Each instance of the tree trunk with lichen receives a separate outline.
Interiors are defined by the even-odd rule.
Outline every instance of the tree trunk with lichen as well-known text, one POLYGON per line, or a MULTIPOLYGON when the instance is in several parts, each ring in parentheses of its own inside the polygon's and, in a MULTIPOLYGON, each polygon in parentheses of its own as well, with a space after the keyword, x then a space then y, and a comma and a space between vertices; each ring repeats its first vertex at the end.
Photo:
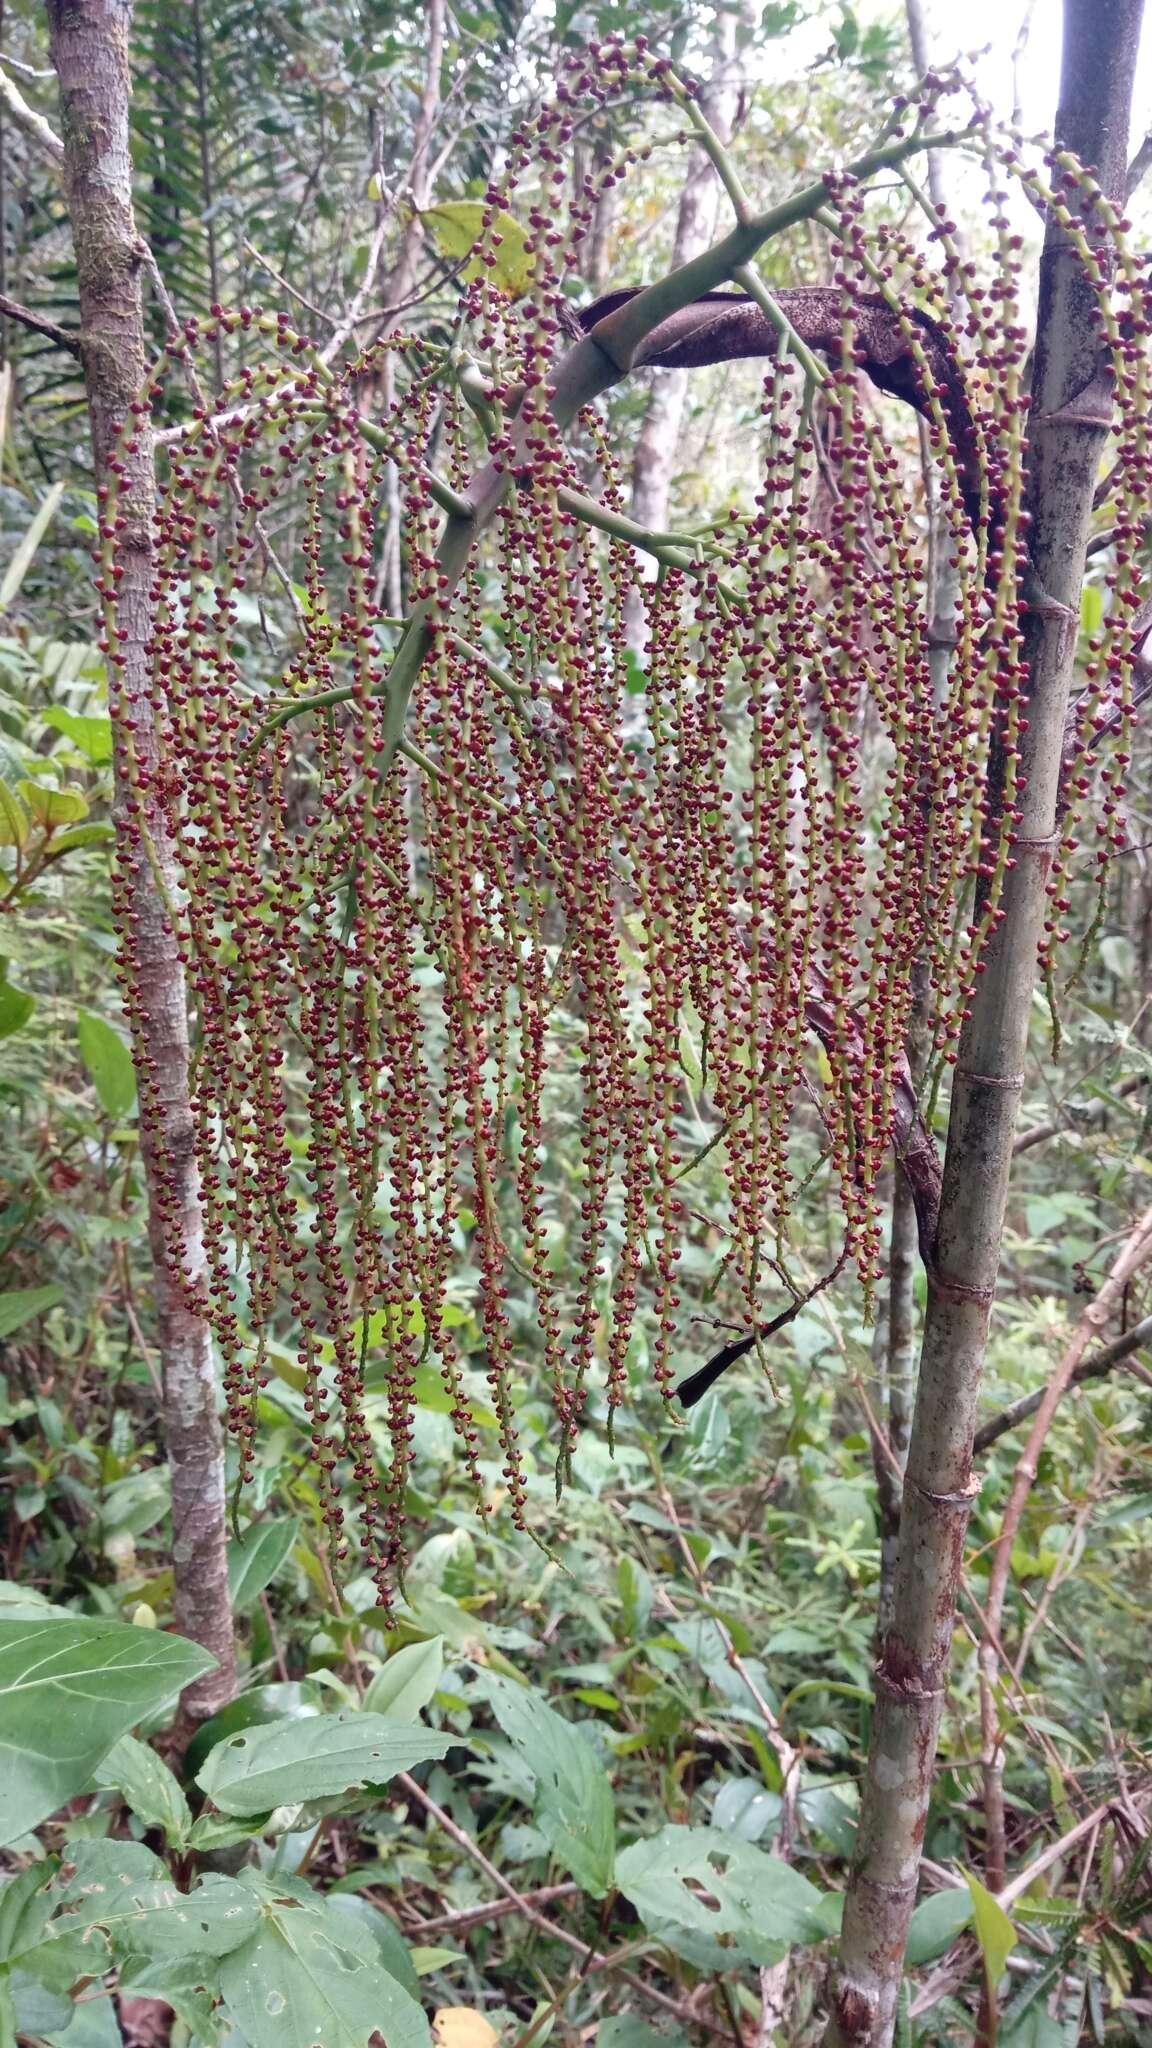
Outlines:
POLYGON ((164 1432, 171 1478, 175 1622, 178 1630, 214 1654, 218 1667, 193 1683, 184 1696, 185 1712, 196 1718, 216 1710, 234 1691, 233 1623, 228 1589, 223 1445, 209 1328, 192 1304, 204 1254, 190 1097, 185 977, 164 900, 176 876, 160 805, 148 791, 158 754, 149 669, 155 480, 151 434, 141 418, 132 453, 116 458, 116 438, 145 378, 146 360, 140 284, 140 246, 133 210, 129 137, 131 0, 47 0, 52 56, 59 83, 64 146, 63 177, 76 254, 83 359, 97 487, 106 484, 111 460, 120 459, 123 530, 118 551, 118 643, 108 653, 110 695, 119 700, 115 806, 117 902, 133 1019, 164 1409, 164 1432), (182 1256, 190 1287, 178 1270, 182 1256))
MULTIPOLYGON (((893 1620, 877 1666, 873 1728, 855 1856, 831 1992, 827 2048, 887 2048, 894 2030, 908 1926, 916 1890, 973 1485, 971 1469, 979 1387, 995 1286, 1049 870, 1058 841, 1059 776, 1093 492, 1111 413, 1111 390, 1102 368, 1094 298, 1064 231, 1050 220, 1043 249, 1032 392, 1028 499, 1032 520, 1030 611, 1024 640, 1028 665, 1019 824, 998 927, 988 945, 955 1068, 940 1214, 929 1270, 929 1296, 906 1480, 893 1620)), ((1067 0, 1057 142, 1094 169, 1104 191, 1124 203, 1128 118, 1144 0, 1067 0)))

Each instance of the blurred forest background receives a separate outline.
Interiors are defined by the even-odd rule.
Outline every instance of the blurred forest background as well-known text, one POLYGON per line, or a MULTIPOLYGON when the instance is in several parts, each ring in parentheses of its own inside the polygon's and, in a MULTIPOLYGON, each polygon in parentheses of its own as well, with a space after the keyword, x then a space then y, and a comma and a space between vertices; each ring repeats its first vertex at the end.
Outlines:
MULTIPOLYGON (((605 1892, 542 1792, 559 1718, 580 1730, 555 1756, 569 1816, 595 1813, 607 1780, 620 1842, 704 1826, 770 1856, 794 1766, 791 1864, 823 1894, 840 1886, 853 1843, 880 1604, 887 1598, 897 1502, 879 1436, 904 1429, 924 1289, 908 1206, 897 1201, 876 1318, 847 1271, 771 1340, 772 1387, 752 1354, 678 1420, 650 1389, 644 1318, 628 1355, 633 1396, 609 1446, 594 1390, 560 1505, 538 1327, 528 1298, 507 1300, 520 1383, 516 1409, 539 1545, 500 1517, 476 1520, 440 1383, 420 1383, 408 1501, 414 1541, 396 1633, 384 1634, 367 1578, 333 1589, 294 1347, 271 1348, 254 1467, 229 1542, 241 1694, 193 1737, 186 1787, 216 1741, 244 1727, 364 1708, 430 1726, 444 1740, 369 1799, 346 1787, 316 1815, 280 1783, 263 1833, 243 1802, 194 1845, 184 1791, 128 1734, 109 1781, 3 1851, 12 1884, 49 1856, 115 1840, 189 1878, 195 1850, 243 1846, 270 1886, 299 1882, 390 1970, 408 2002, 383 2037, 416 2043, 433 2008, 443 2048, 701 2040, 801 2044, 820 2038, 824 1927, 810 1923, 781 1969, 778 1923, 748 1907, 749 1863, 720 1933, 710 1932, 691 1861, 663 1895, 657 1868, 605 1892), (497 1695, 500 1676, 527 1681, 535 1721, 497 1695)), ((1142 732, 1105 897, 1073 897, 1057 1059, 1048 996, 1038 992, 978 1441, 979 1472, 901 2027, 909 2041, 970 2042, 999 1983, 1005 2043, 1152 2042, 1152 1932, 1143 1916, 1152 1734, 1152 1264, 1152 1094, 1152 752, 1142 732), (985 1871, 985 1771, 1002 1771, 1011 1921, 959 1873, 985 1871), (1063 1360, 1068 1378, 1004 1537, 1005 1509, 1039 1398, 1063 1360), (992 1746, 977 1664, 993 1567, 1002 1552, 992 1746)), ((1 0, 0 26, 0 1600, 5 1618, 60 1612, 165 1630, 173 1615, 170 1505, 132 1066, 110 906, 111 729, 91 563, 96 514, 70 229, 49 132, 59 119, 43 9, 32 0, 1 0)), ((580 42, 639 31, 704 83, 713 122, 737 135, 743 180, 764 208, 868 142, 886 100, 969 33, 964 20, 805 0, 566 0, 524 8, 515 0, 137 0, 132 28, 132 163, 150 339, 218 304, 282 309, 322 345, 407 330, 450 347, 478 209, 517 123, 580 42)), ((759 475, 761 370, 741 363, 635 376, 601 402, 640 520, 688 529, 751 503, 759 475)), ((194 1972, 167 1978, 159 1938, 76 2002, 76 1974, 31 1971, 9 1943, 0 2041, 300 2043, 233 1995, 223 2011, 194 1972)), ((635 177, 601 197, 577 282, 582 302, 657 274, 713 239, 720 190, 712 173, 658 147, 635 177)), ((687 1375, 724 1340, 726 1263, 710 1215, 706 1051, 684 1030, 678 1136, 696 1166, 673 1369, 687 1375)), ((793 1273, 808 1287, 836 1261, 840 1229, 820 1162, 820 1119, 797 1107, 793 1273)), ((503 1487, 476 1308, 480 1279, 463 1229, 451 1271, 451 1316, 488 1486, 503 1487)), ((576 1090, 549 1113, 547 1229, 558 1268, 577 1256, 576 1090)), ((1059 36, 1054 7, 1042 1, 1000 24, 998 85, 1018 84, 1035 125, 1033 47, 1059 36)), ((574 176, 660 134, 662 111, 619 104, 579 131, 574 176)), ((766 251, 771 286, 826 283, 826 244, 813 229, 766 251)), ((915 417, 894 425, 909 496, 927 533, 935 513, 915 417)), ((942 190, 970 250, 988 234, 976 181, 942 162, 942 190)), ((388 610, 401 611, 407 566, 384 518, 375 573, 388 610)), ((1096 630, 1111 541, 1105 515, 1091 543, 1082 632, 1096 630)), ((217 387, 238 370, 243 336, 220 337, 208 369, 217 387)), ((291 563, 303 537, 289 496, 272 541, 291 563)), ((329 2048, 372 2031, 345 2012, 315 2036, 329 2048)), ((1150 221, 1140 160, 1130 204, 1139 242, 1150 221)), ((1019 229, 1032 253, 1042 224, 1022 206, 1019 229)))

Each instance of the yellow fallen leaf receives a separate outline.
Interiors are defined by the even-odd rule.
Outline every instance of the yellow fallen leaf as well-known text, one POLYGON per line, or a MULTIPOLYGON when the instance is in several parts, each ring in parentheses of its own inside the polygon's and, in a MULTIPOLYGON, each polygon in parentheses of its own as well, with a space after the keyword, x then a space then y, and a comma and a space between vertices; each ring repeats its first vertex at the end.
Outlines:
POLYGON ((471 2007, 459 2006, 438 2009, 433 2017, 432 2032, 436 2048, 494 2048, 499 2039, 499 2033, 482 2013, 471 2007))

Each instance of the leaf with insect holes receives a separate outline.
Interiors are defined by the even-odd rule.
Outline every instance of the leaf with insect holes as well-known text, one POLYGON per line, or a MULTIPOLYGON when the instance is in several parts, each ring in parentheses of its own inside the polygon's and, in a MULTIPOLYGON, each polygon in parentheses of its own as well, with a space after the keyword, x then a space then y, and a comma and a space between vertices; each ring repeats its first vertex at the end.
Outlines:
POLYGON ((634 1843, 617 1857, 615 1882, 653 1932, 663 1939, 674 1933, 704 1936, 713 1944, 723 1937, 729 1952, 766 1966, 780 1961, 790 1946, 811 1944, 828 1937, 827 1909, 816 1887, 782 1859, 713 1828, 667 1826, 654 1837, 634 1843))
POLYGON ((261 1813, 282 1805, 331 1798, 365 1784, 380 1784, 417 1763, 441 1758, 458 1738, 386 1719, 377 1714, 355 1711, 304 1719, 281 1720, 244 1729, 215 1745, 195 1780, 222 1812, 234 1815, 261 1813))
POLYGON ((255 1935, 224 1958, 219 1979, 227 2013, 251 2048, 365 2048, 373 2037, 383 2037, 389 2048, 430 2048, 429 2026, 420 2006, 384 1967, 371 1932, 354 1918, 336 1910, 300 1880, 276 1880, 245 1870, 237 1881, 261 1908, 255 1935))

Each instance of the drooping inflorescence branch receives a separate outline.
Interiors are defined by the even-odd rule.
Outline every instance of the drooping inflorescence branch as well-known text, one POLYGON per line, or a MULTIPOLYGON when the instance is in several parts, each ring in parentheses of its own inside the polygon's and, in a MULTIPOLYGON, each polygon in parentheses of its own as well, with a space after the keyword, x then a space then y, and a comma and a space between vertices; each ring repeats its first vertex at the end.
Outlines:
MULTIPOLYGON (((1028 409, 1018 250, 1001 186, 1009 174, 1063 209, 1097 298, 1122 409, 1113 484, 1115 564, 1082 712, 1078 792, 1103 776, 1107 846, 1114 843, 1127 728, 1138 499, 1147 489, 1147 273, 1126 254, 1114 298, 1094 252, 1123 229, 1079 167, 1058 158, 1046 176, 998 141, 978 107, 959 133, 987 164, 996 246, 986 279, 960 261, 941 220, 928 251, 869 203, 868 176, 933 141, 934 101, 896 113, 876 151, 770 215, 752 216, 731 173, 738 225, 713 256, 645 291, 617 293, 574 319, 568 292, 599 189, 566 190, 573 111, 633 79, 680 106, 686 91, 663 64, 609 42, 574 65, 555 102, 513 139, 505 178, 489 191, 461 309, 469 356, 401 335, 336 369, 282 316, 219 309, 168 347, 139 402, 140 414, 170 406, 186 359, 218 340, 237 366, 229 387, 166 442, 167 473, 154 539, 153 711, 164 746, 155 771, 134 756, 132 707, 114 707, 140 845, 158 803, 179 849, 183 888, 167 904, 196 1003, 194 1107, 207 1219, 207 1292, 245 1473, 271 1350, 296 1354, 326 1518, 341 1557, 347 1484, 356 1492, 362 1556, 387 1604, 402 1567, 414 1405, 438 1384, 478 1490, 526 1521, 530 1480, 519 1442, 517 1349, 527 1314, 553 1383, 562 1466, 595 1384, 612 1417, 638 1364, 668 1393, 680 1312, 679 1252, 701 1219, 686 1199, 687 1037, 702 1050, 691 1085, 723 1140, 708 1147, 721 1191, 708 1219, 739 1314, 763 1326, 765 1286, 786 1269, 799 1098, 811 1099, 848 1256, 868 1286, 879 1259, 877 1186, 893 1141, 917 1187, 923 1249, 931 1256, 937 1169, 903 1059, 914 966, 925 964, 941 1070, 947 1066, 1012 854, 1023 618, 1045 598, 1029 585, 1021 499, 1028 409), (632 366, 763 357, 762 480, 753 506, 698 534, 644 534, 624 516, 615 455, 591 402, 632 366), (893 412, 881 412, 869 383, 924 418, 958 573, 955 653, 945 694, 933 695, 923 620, 923 540, 893 412), (462 1258, 473 1277, 502 1469, 487 1465, 447 1300, 462 1258), (761 242, 804 218, 826 235, 831 284, 770 294, 748 266, 761 242), (407 618, 383 613, 376 517, 386 463, 401 475, 407 618), (655 557, 643 674, 629 657, 622 613, 639 548, 655 557), (513 295, 499 256, 518 189, 526 192, 526 277, 513 295), (263 574, 271 527, 299 565, 290 603, 263 574), (384 416, 368 417, 386 351, 401 395, 384 416), (1091 767, 1094 732, 1120 729, 1109 767, 1091 767), (714 295, 730 276, 751 296, 714 295)), ((100 577, 115 677, 120 524, 114 485, 102 508, 100 577)), ((155 1079, 142 1061, 142 1108, 155 1115, 155 1079)), ((125 978, 132 1006, 132 927, 124 919, 125 978)))

